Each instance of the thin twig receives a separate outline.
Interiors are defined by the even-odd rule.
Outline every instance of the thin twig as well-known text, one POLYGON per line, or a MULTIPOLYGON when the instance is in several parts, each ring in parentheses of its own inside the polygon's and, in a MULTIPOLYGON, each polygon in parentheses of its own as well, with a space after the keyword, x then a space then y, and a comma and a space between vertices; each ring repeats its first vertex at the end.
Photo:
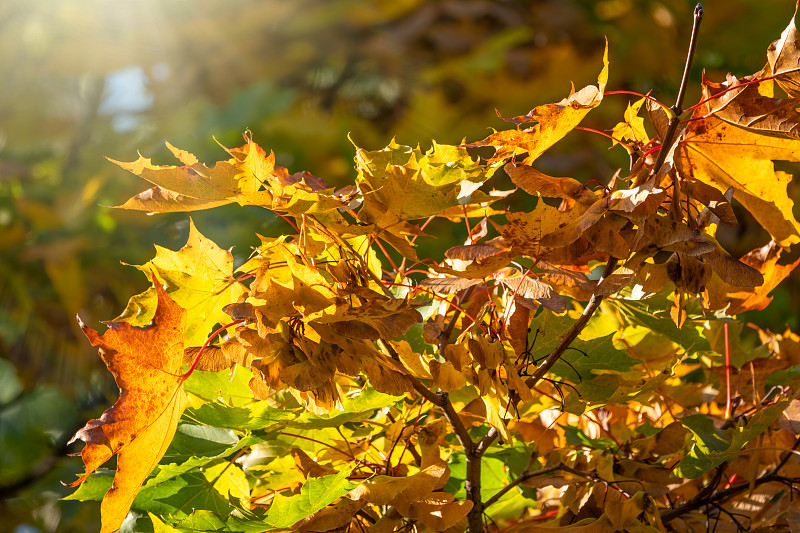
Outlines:
POLYGON ((484 508, 487 508, 498 501, 510 490, 520 484, 530 479, 537 477, 545 476, 545 475, 560 471, 562 465, 557 465, 552 467, 534 472, 527 471, 523 473, 501 489, 491 497, 484 503, 484 508))
MULTIPOLYGON (((566 350, 582 331, 602 301, 604 296, 600 294, 593 294, 577 321, 572 326, 555 349, 550 353, 534 372, 525 382, 526 387, 533 388, 559 359, 566 350)), ((617 263, 617 258, 611 257, 608 262, 598 284, 608 277, 615 270, 617 263)))
POLYGON ((476 444, 475 449, 475 453, 478 457, 482 457, 491 445, 497 438, 499 436, 499 432, 496 428, 492 427, 482 439, 476 444))
MULTIPOLYGON (((443 331, 439 334, 439 353, 443 354, 446 346, 449 342, 450 337, 460 314, 462 309, 461 305, 469 298, 475 286, 469 286, 459 299, 458 304, 454 306, 454 312, 450 320, 443 331)), ((477 320, 475 317, 473 321, 477 320)))
POLYGON ((699 31, 699 26, 703 16, 704 12, 702 5, 698 3, 695 7, 693 15, 693 24, 688 53, 676 103, 672 110, 677 115, 682 114, 682 105, 688 83, 688 80, 695 53, 697 38, 699 31))
POLYGON ((675 136, 678 127, 680 123, 679 116, 683 113, 682 106, 685 93, 688 83, 688 79, 696 48, 697 37, 701 20, 704 12, 701 4, 697 4, 694 10, 694 19, 688 53, 677 99, 675 105, 670 108, 671 114, 668 124, 667 130, 661 144, 658 156, 651 172, 651 176, 657 175, 661 167, 665 161, 675 136))
MULTIPOLYGON (((724 463, 718 467, 712 480, 696 494, 693 498, 682 505, 661 514, 661 520, 664 524, 680 516, 710 503, 718 500, 717 494, 730 490, 729 488, 714 494, 714 491, 720 482, 727 463, 724 463)), ((750 485, 747 481, 741 490, 750 485)), ((735 494, 737 491, 730 494, 735 494)))

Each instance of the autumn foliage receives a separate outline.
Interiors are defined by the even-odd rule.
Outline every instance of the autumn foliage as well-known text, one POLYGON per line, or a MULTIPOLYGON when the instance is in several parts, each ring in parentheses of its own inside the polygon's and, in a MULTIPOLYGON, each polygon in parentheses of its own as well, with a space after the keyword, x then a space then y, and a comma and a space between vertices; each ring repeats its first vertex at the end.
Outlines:
POLYGON ((786 190, 791 175, 775 168, 775 161, 800 162, 800 37, 793 21, 768 50, 765 68, 750 76, 702 82, 703 100, 683 111, 681 99, 671 108, 648 95, 630 103, 620 123, 609 125, 610 144, 630 154, 630 168, 589 183, 547 175, 536 168, 538 158, 577 127, 591 111, 618 94, 607 90, 609 67, 606 49, 597 83, 506 121, 512 126, 458 147, 434 143, 428 150, 392 143, 378 151, 355 147, 355 184, 337 190, 307 171, 292 173, 250 138, 211 167, 169 144, 180 166, 158 166, 147 158, 115 163, 153 185, 119 207, 153 213, 193 211, 233 203, 263 207, 283 216, 294 230, 278 237, 265 237, 242 266, 192 225, 187 245, 177 252, 159 248, 153 261, 137 267, 154 283, 100 334, 80 323, 120 386, 120 401, 77 433, 86 470, 72 499, 102 501, 102 532, 115 532, 132 509, 132 520, 147 513, 156 531, 580 531, 705 531, 721 521, 720 529, 796 526, 800 409, 795 393, 800 336, 758 330, 759 347, 740 344, 744 326, 733 315, 769 306, 769 292, 798 265, 778 263, 782 252, 800 241, 800 228, 786 190), (733 204, 740 203, 773 239, 741 258, 733 258, 714 238, 719 225, 737 225, 733 204), (420 257, 418 246, 433 220, 465 226, 468 238, 439 257, 420 257), (116 471, 99 468, 116 454, 116 471), (510 211, 511 198, 528 208, 510 211))

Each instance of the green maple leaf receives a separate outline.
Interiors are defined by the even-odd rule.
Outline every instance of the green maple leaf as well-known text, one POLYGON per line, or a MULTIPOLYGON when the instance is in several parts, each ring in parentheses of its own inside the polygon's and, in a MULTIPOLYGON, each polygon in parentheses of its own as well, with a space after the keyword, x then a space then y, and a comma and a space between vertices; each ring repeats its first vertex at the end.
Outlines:
POLYGON ((731 461, 737 457, 748 442, 765 432, 781 415, 789 404, 789 400, 784 400, 771 405, 763 409, 747 420, 746 425, 721 430, 716 427, 713 420, 706 415, 696 414, 683 417, 680 422, 693 433, 694 445, 689 453, 680 462, 676 468, 676 474, 689 479, 694 479, 725 462, 731 461))
POLYGON ((357 486, 347 479, 354 468, 355 464, 344 466, 338 473, 317 478, 309 478, 303 485, 299 494, 289 497, 284 496, 280 494, 276 495, 270 508, 265 518, 265 522, 276 528, 289 528, 295 523, 322 509, 357 486))

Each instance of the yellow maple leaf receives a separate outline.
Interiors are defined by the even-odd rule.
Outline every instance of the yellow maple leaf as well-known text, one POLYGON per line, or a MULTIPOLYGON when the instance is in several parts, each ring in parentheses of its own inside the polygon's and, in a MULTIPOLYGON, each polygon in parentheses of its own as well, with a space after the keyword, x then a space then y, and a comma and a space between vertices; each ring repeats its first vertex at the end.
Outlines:
POLYGON ((732 125, 712 116, 704 120, 689 123, 684 134, 684 139, 676 149, 674 159, 677 170, 684 178, 692 178, 724 191, 733 186, 734 196, 770 234, 778 244, 784 247, 800 242, 800 225, 792 213, 793 203, 786 190, 792 175, 774 169, 773 160, 800 162, 800 140, 760 134, 732 125))
MULTIPOLYGON (((233 256, 230 251, 224 250, 199 232, 190 218, 190 230, 186 245, 176 252, 156 245, 156 257, 147 263, 136 267, 143 272, 156 275, 169 289, 170 297, 187 311, 186 346, 202 346, 215 325, 229 321, 227 316, 221 309, 226 302, 236 302, 245 291, 244 287, 233 279, 233 256)), ((146 324, 152 319, 157 300, 155 287, 132 297, 122 314, 116 318, 138 326, 146 324)))
POLYGON ((649 137, 644 126, 644 119, 638 115, 643 104, 647 98, 642 98, 632 104, 629 102, 625 112, 623 121, 616 124, 611 134, 614 139, 612 141, 612 146, 618 144, 619 140, 631 140, 636 142, 643 143, 647 141, 649 137))
POLYGON ((527 154, 523 162, 526 165, 530 165, 542 154, 565 136, 580 123, 590 110, 600 105, 608 78, 608 46, 606 45, 603 57, 603 68, 598 77, 598 85, 589 85, 556 103, 537 106, 526 115, 505 120, 518 124, 537 122, 534 127, 518 130, 504 130, 496 132, 481 141, 467 145, 472 147, 485 146, 494 146, 497 154, 490 160, 497 161, 507 159, 519 154, 527 154))

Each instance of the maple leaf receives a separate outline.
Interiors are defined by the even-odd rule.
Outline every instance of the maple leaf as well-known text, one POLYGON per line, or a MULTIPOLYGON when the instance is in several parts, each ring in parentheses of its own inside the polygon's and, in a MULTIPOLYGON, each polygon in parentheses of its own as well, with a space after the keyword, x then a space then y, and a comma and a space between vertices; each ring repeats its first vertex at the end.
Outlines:
POLYGON ((733 195, 771 235, 780 246, 787 247, 800 241, 800 224, 792 214, 793 204, 786 190, 792 175, 774 169, 773 160, 800 161, 800 99, 796 89, 798 76, 797 67, 800 57, 796 28, 793 18, 780 40, 773 43, 768 50, 768 65, 760 72, 740 80, 730 75, 725 83, 719 84, 703 79, 703 104, 697 106, 674 154, 675 167, 684 179, 694 179, 723 191, 733 188, 733 195), (774 86, 776 82, 789 93, 789 99, 774 98, 774 86))
POLYGON ((190 211, 208 209, 221 206, 230 203, 228 200, 209 200, 190 197, 164 188, 159 186, 155 186, 140 193, 130 198, 118 208, 142 211, 150 213, 165 213, 190 211))
MULTIPOLYGON (((526 213, 507 213, 508 224, 501 226, 493 224, 504 239, 506 244, 513 252, 535 258, 546 258, 553 250, 567 246, 575 242, 591 227, 598 222, 608 209, 608 200, 601 200, 596 202, 582 212, 577 212, 578 208, 568 211, 561 211, 548 205, 540 199, 533 211, 526 213)), ((603 244, 600 240, 595 243, 603 244)))
POLYGON ((177 148, 167 142, 167 147, 177 159, 184 163, 182 167, 154 165, 151 159, 141 156, 135 161, 129 163, 108 159, 113 163, 161 188, 182 196, 206 201, 230 203, 237 194, 238 190, 237 176, 238 172, 234 165, 229 162, 223 161, 217 163, 214 168, 209 168, 198 161, 196 157, 188 152, 177 148))
POLYGON ((86 444, 81 452, 86 472, 76 481, 67 486, 77 486, 116 453, 117 468, 113 484, 104 497, 101 506, 102 524, 101 533, 111 533, 120 527, 142 483, 164 454, 174 435, 181 415, 187 404, 181 371, 184 353, 183 344, 185 324, 185 311, 171 299, 153 278, 158 302, 152 324, 139 328, 126 322, 106 322, 109 328, 102 336, 79 320, 80 326, 92 345, 98 347, 100 355, 121 391, 119 400, 98 419, 89 421, 70 441, 83 440, 86 444))
POLYGON ((800 98, 787 98, 779 99, 773 97, 773 79, 760 81, 767 75, 762 71, 755 74, 738 79, 729 73, 725 83, 715 83, 703 78, 704 98, 716 97, 707 103, 709 110, 717 117, 728 123, 757 132, 791 138, 800 139, 800 112, 797 108, 800 104, 800 98))
MULTIPOLYGON (((146 274, 155 274, 167 289, 171 298, 187 311, 186 346, 202 346, 215 324, 226 322, 228 317, 221 309, 225 303, 238 300, 245 292, 245 288, 233 279, 233 257, 230 251, 223 250, 212 241, 201 234, 190 218, 190 230, 186 245, 176 252, 156 245, 156 257, 147 264, 134 266, 146 274)), ((126 308, 116 320, 123 320, 137 326, 145 325, 152 319, 158 299, 156 287, 152 287, 144 292, 131 298, 126 308)))
POLYGON ((565 199, 564 205, 565 211, 572 209, 576 202, 587 207, 598 201, 596 195, 583 184, 573 178, 548 176, 529 166, 508 163, 504 166, 504 170, 515 184, 529 194, 536 196, 538 194, 544 197, 565 199))
POLYGON ((589 85, 565 98, 559 102, 536 107, 526 115, 504 120, 520 125, 526 123, 536 122, 535 127, 518 130, 504 130, 496 132, 481 141, 466 145, 471 147, 494 146, 497 150, 491 161, 501 161, 519 154, 527 154, 522 162, 529 166, 542 154, 565 136, 584 119, 590 110, 600 105, 608 78, 608 47, 606 43, 603 59, 604 66, 598 77, 598 86, 589 85))
POLYGON ((753 250, 741 258, 741 263, 759 273, 762 277, 762 282, 752 287, 742 286, 734 280, 717 277, 711 279, 705 293, 708 309, 722 309, 727 307, 726 314, 733 315, 752 310, 758 310, 766 308, 773 298, 767 295, 800 264, 800 259, 788 265, 777 264, 781 254, 781 248, 776 246, 776 242, 772 241, 763 247, 753 250))
POLYGON ((357 147, 356 165, 359 175, 356 182, 364 197, 363 205, 359 213, 359 221, 386 227, 401 221, 420 219, 439 214, 449 208, 470 203, 475 189, 492 175, 494 169, 485 167, 470 157, 465 148, 434 143, 427 152, 398 144, 393 140, 385 149, 370 152, 357 147))
POLYGON ((274 153, 267 154, 260 146, 250 140, 242 147, 230 149, 222 146, 232 157, 225 161, 218 161, 212 169, 199 162, 193 154, 166 143, 168 148, 184 166, 154 165, 151 159, 141 156, 134 162, 124 162, 108 159, 124 169, 151 182, 156 186, 133 197, 118 207, 152 212, 173 212, 206 209, 236 202, 242 205, 255 205, 292 214, 325 213, 345 206, 342 199, 326 192, 328 188, 323 181, 307 172, 290 174, 286 168, 275 165, 274 153))
POLYGON ((632 104, 629 102, 624 115, 624 120, 616 125, 611 132, 612 140, 612 146, 618 145, 619 140, 630 140, 636 142, 642 143, 646 142, 649 137, 644 127, 644 119, 638 116, 643 103, 648 99, 642 98, 632 104))
MULTIPOLYGON (((734 188, 734 197, 744 206, 781 246, 785 247, 800 242, 800 225, 792 213, 793 203, 787 192, 787 187, 792 175, 775 170, 772 160, 800 161, 800 141, 758 134, 726 123, 716 117, 710 117, 702 121, 692 122, 687 126, 683 140, 675 151, 675 164, 678 171, 684 178, 692 178, 725 191, 730 187, 734 188)), ((696 115, 705 113, 697 110, 696 115)))
POLYGON ((764 71, 765 75, 774 75, 778 84, 790 97, 795 98, 800 96, 800 34, 795 24, 798 7, 797 3, 795 12, 786 28, 782 33, 780 38, 772 43, 768 48, 767 53, 768 64, 764 71))

